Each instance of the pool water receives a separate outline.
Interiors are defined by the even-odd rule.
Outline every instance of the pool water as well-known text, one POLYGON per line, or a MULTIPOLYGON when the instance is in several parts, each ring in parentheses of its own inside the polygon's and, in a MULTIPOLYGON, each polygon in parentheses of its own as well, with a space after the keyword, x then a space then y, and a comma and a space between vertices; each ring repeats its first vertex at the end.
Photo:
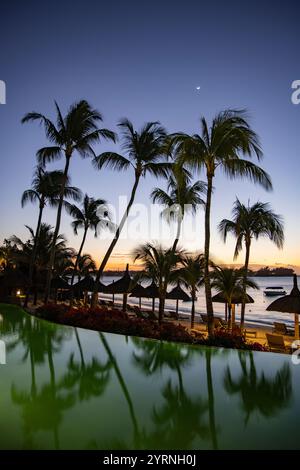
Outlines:
POLYGON ((0 449, 300 449, 298 433, 300 410, 300 365, 293 365, 290 356, 276 354, 197 347, 104 333, 57 325, 30 316, 19 308, 0 304, 0 339, 6 344, 6 365, 0 365, 0 449))

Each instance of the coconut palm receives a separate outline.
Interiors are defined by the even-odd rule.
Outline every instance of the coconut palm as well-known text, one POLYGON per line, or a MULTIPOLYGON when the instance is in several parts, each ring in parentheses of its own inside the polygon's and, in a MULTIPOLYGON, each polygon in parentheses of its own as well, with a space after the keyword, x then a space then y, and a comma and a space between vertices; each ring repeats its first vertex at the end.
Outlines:
MULTIPOLYGON (((172 164, 165 161, 166 157, 165 152, 165 145, 166 132, 158 122, 149 122, 144 125, 140 131, 135 130, 132 123, 127 119, 123 119, 119 124, 121 131, 123 143, 122 147, 126 154, 126 157, 114 152, 107 152, 103 153, 94 159, 94 164, 97 169, 101 169, 107 167, 119 171, 124 171, 132 167, 134 174, 134 183, 131 191, 131 195, 125 212, 115 232, 115 235, 100 265, 97 275, 95 286, 97 286, 112 252, 119 238, 119 237, 135 199, 136 193, 140 180, 148 174, 157 177, 161 176, 167 177, 172 164)), ((97 301, 97 294, 95 290, 93 294, 93 304, 96 305, 97 301)))
POLYGON ((96 270, 96 264, 91 255, 88 254, 84 254, 79 257, 77 267, 77 271, 78 279, 80 280, 96 270))
POLYGON ((153 280, 158 287, 159 295, 159 323, 161 323, 163 319, 165 302, 168 284, 173 283, 178 279, 178 265, 185 252, 177 250, 175 252, 171 249, 165 249, 159 245, 157 246, 147 243, 136 248, 133 253, 134 261, 138 260, 142 262, 143 272, 144 277, 153 280))
POLYGON ((77 273, 78 265, 86 239, 88 230, 90 229, 94 231, 94 236, 97 237, 99 230, 107 228, 113 229, 111 224, 108 210, 105 199, 95 199, 85 194, 81 208, 73 204, 68 206, 68 210, 73 219, 72 225, 75 235, 77 235, 79 227, 83 229, 83 235, 79 250, 77 255, 71 280, 71 287, 74 282, 74 278, 77 273))
POLYGON ((162 213, 162 215, 168 222, 175 221, 177 222, 177 228, 176 237, 173 244, 173 250, 175 251, 179 240, 183 221, 185 215, 188 211, 195 213, 199 205, 204 205, 205 203, 201 196, 206 192, 206 184, 200 181, 191 184, 191 174, 181 167, 177 165, 173 165, 171 173, 168 180, 168 190, 166 191, 156 187, 151 193, 151 197, 154 203, 157 202, 167 207, 162 213))
MULTIPOLYGON (((231 318, 232 307, 234 296, 238 295, 242 295, 243 291, 244 274, 243 270, 239 270, 231 268, 224 268, 214 265, 214 269, 211 274, 212 280, 211 284, 214 289, 224 297, 228 311, 228 315, 229 321, 231 318)), ((247 288, 259 289, 258 285, 252 280, 246 277, 245 286, 247 288)))
POLYGON ((197 134, 191 135, 179 133, 171 135, 172 142, 179 160, 192 170, 205 170, 207 180, 207 193, 205 211, 205 235, 204 258, 206 306, 209 322, 208 326, 210 335, 213 331, 213 309, 209 270, 210 242, 210 226, 211 206, 214 178, 217 170, 221 169, 230 179, 241 178, 247 178, 259 184, 267 190, 272 188, 270 177, 264 170, 252 162, 241 157, 245 156, 250 157, 254 155, 260 160, 262 156, 261 148, 258 136, 251 128, 246 115, 244 111, 230 110, 225 110, 216 115, 210 128, 205 118, 201 118, 201 135, 197 134))
MULTIPOLYGON (((44 208, 48 205, 51 207, 57 207, 60 193, 63 182, 64 176, 62 171, 45 171, 40 165, 35 170, 31 188, 24 191, 22 196, 21 203, 23 208, 29 201, 33 203, 37 202, 39 206, 39 213, 34 238, 34 243, 29 266, 29 288, 24 303, 24 307, 26 307, 28 302, 29 292, 32 285, 32 280, 33 272, 37 251, 37 242, 41 225, 44 208)), ((77 201, 81 200, 81 192, 78 188, 69 186, 70 180, 68 176, 64 191, 64 198, 70 198, 77 201)))
MULTIPOLYGON (((47 269, 47 268, 51 254, 54 232, 52 227, 45 223, 41 223, 37 241, 35 268, 35 274, 34 285, 38 279, 44 279, 43 275, 47 269)), ((55 249, 55 255, 53 268, 55 275, 62 275, 64 271, 70 264, 72 259, 75 255, 74 249, 67 247, 66 239, 63 235, 59 234, 56 240, 55 249)), ((14 235, 9 240, 15 245, 18 250, 17 260, 25 266, 29 267, 35 241, 35 231, 30 227, 26 226, 30 234, 30 238, 24 242, 18 237, 14 235)), ((36 301, 36 294, 35 296, 35 303, 36 301)))
POLYGON ((191 317, 191 328, 195 327, 194 326, 195 316, 195 303, 197 291, 200 286, 204 284, 204 259, 202 254, 192 256, 188 255, 184 256, 181 261, 183 267, 179 269, 179 276, 183 281, 186 288, 190 290, 192 300, 191 317))
MULTIPOLYGON (((225 242, 228 234, 232 234, 236 239, 236 243, 234 255, 234 260, 239 256, 244 244, 245 248, 244 277, 243 280, 243 293, 245 298, 246 286, 246 282, 249 268, 250 252, 252 240, 257 240, 263 236, 273 241, 278 248, 282 248, 284 240, 284 229, 281 216, 273 212, 268 203, 258 202, 252 205, 248 204, 247 206, 241 203, 237 197, 232 212, 232 219, 223 219, 220 223, 218 228, 225 242)), ((241 310, 241 327, 244 323, 245 311, 245 299, 243 298, 241 310)))
POLYGON ((54 264, 56 239, 59 234, 65 188, 67 181, 71 159, 76 152, 83 158, 95 155, 92 145, 103 139, 115 141, 115 134, 107 129, 98 129, 98 123, 102 121, 102 116, 97 110, 93 109, 87 101, 82 100, 73 104, 69 109, 64 118, 57 103, 55 103, 56 111, 56 121, 55 123, 41 113, 33 112, 27 114, 22 118, 22 123, 37 121, 43 125, 45 130, 46 136, 52 145, 38 150, 37 155, 38 162, 43 166, 47 163, 60 159, 64 156, 65 164, 57 211, 56 223, 53 238, 50 258, 48 268, 45 292, 45 302, 47 301, 50 291, 53 266, 54 264))

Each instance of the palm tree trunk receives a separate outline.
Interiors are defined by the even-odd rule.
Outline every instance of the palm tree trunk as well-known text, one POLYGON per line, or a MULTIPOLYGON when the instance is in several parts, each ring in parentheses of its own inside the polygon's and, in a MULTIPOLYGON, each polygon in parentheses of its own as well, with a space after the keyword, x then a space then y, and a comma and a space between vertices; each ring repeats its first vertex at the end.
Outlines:
POLYGON ((194 327, 195 317, 195 293, 193 289, 192 294, 192 299, 191 316, 191 329, 195 328, 194 327))
POLYGON ((132 190, 130 199, 125 212, 117 229, 115 236, 110 245, 104 257, 98 270, 95 282, 95 286, 92 297, 92 306, 96 308, 97 302, 97 292, 96 287, 99 282, 107 263, 116 244, 117 243, 124 225, 128 217, 131 208, 134 201, 137 188, 139 183, 140 175, 138 172, 135 176, 135 181, 132 190))
POLYGON ((123 301, 122 310, 125 314, 127 310, 127 301, 128 295, 129 294, 125 293, 123 295, 123 301))
POLYGON ((38 238, 40 230, 44 206, 45 204, 43 200, 41 200, 40 203, 38 220, 35 234, 34 239, 34 244, 32 254, 30 261, 29 270, 29 284, 24 303, 24 308, 26 308, 28 304, 29 297, 31 286, 32 288, 33 273, 33 269, 35 264, 37 253, 38 242, 38 238))
POLYGON ((207 196, 205 210, 205 236, 204 259, 204 281, 205 285, 206 305, 208 320, 208 331, 209 335, 212 335, 214 326, 213 321, 213 308, 211 288, 209 272, 210 241, 210 214, 211 208, 212 186, 212 181, 213 177, 207 172, 207 196))
MULTIPOLYGON (((72 287, 74 283, 74 279, 77 272, 79 260, 80 259, 84 244, 85 244, 88 228, 87 226, 84 231, 84 233, 82 241, 78 252, 77 255, 74 268, 71 279, 71 287, 72 287)), ((70 308, 73 305, 74 293, 73 289, 71 289, 70 298, 70 308)))
POLYGON ((181 231, 182 219, 181 217, 178 221, 177 226, 177 230, 176 237, 173 244, 172 248, 173 254, 176 251, 177 245, 179 241, 181 231))
POLYGON ((162 295, 159 300, 159 324, 161 324, 163 320, 164 312, 165 300, 164 295, 162 295))
POLYGON ((79 262, 86 239, 88 228, 87 226, 84 231, 84 233, 82 241, 78 252, 77 255, 74 268, 71 279, 71 286, 73 286, 75 275, 76 275, 79 262))
POLYGON ((246 284, 248 273, 250 254, 250 248, 251 242, 247 240, 246 245, 246 252, 244 270, 243 282, 242 287, 243 291, 243 295, 241 307, 241 312, 240 325, 242 329, 244 326, 245 314, 245 310, 246 288, 246 284))
POLYGON ((59 201, 57 213, 56 224, 51 247, 50 258, 48 266, 45 293, 44 303, 47 303, 49 298, 51 286, 52 275, 52 271, 54 266, 56 246, 56 243, 60 228, 61 218, 64 198, 65 188, 68 176, 69 167, 70 163, 70 159, 71 155, 66 155, 66 160, 63 179, 61 188, 59 201))

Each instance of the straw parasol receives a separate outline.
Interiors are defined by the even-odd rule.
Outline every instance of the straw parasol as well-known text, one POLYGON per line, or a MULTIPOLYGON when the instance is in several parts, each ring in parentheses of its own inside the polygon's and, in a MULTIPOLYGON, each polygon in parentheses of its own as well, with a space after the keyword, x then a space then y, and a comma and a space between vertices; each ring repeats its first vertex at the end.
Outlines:
POLYGON ((158 298, 159 298, 159 290, 154 280, 153 280, 151 284, 145 288, 146 294, 146 295, 148 298, 152 298, 152 310, 154 314, 155 308, 155 299, 158 298))
POLYGON ((113 282, 105 287, 104 290, 105 293, 118 294, 123 294, 123 309, 124 313, 126 311, 127 299, 128 294, 131 290, 133 285, 133 281, 129 273, 129 264, 126 264, 126 269, 123 276, 118 280, 113 282))
POLYGON ((56 289, 66 289, 64 290, 70 289, 70 285, 62 278, 59 275, 51 280, 51 288, 56 289))
MULTIPOLYGON (((231 304, 233 306, 232 311, 232 323, 235 323, 235 305, 243 303, 242 302, 243 296, 243 292, 237 292, 232 295, 231 304)), ((225 304, 225 319, 227 322, 227 306, 228 304, 226 299, 223 293, 221 292, 218 293, 212 297, 212 301, 217 303, 221 303, 225 304)), ((246 292, 245 301, 246 304, 250 303, 254 303, 254 299, 248 294, 246 292)))
POLYGON ((178 316, 178 310, 179 300, 181 300, 187 302, 191 301, 192 300, 188 294, 180 287, 179 282, 175 288, 174 288, 168 293, 167 294, 166 298, 176 300, 176 316, 178 316))
POLYGON ((293 288, 289 295, 284 296, 277 299, 268 306, 266 310, 269 311, 274 311, 278 312, 294 314, 295 316, 295 339, 299 339, 299 325, 300 303, 300 292, 297 283, 297 276, 298 275, 294 274, 293 279, 293 288))
POLYGON ((139 298, 139 308, 141 308, 141 298, 149 297, 147 295, 146 290, 142 285, 137 283, 134 288, 133 288, 131 292, 130 297, 139 298))

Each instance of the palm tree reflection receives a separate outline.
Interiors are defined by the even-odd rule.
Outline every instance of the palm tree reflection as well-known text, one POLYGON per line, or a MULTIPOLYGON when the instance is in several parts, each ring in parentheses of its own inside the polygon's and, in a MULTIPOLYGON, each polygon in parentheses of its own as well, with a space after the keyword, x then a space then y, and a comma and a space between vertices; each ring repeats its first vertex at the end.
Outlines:
POLYGON ((226 391, 231 395, 239 394, 241 401, 241 406, 245 414, 245 426, 249 422, 250 416, 256 411, 266 418, 274 416, 281 410, 289 406, 292 396, 291 372, 288 364, 286 363, 270 378, 266 377, 264 372, 259 373, 257 372, 252 351, 248 353, 243 352, 239 352, 239 360, 242 371, 238 379, 233 378, 230 368, 227 368, 224 379, 224 386, 226 391))

